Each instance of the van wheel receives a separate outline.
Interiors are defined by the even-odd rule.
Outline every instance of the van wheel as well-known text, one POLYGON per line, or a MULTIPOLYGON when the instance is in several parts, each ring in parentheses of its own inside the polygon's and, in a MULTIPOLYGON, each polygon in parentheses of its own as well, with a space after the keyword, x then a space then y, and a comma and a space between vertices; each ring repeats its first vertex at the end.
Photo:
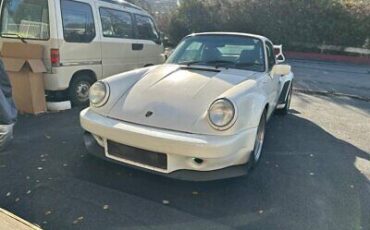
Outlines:
POLYGON ((92 85, 95 81, 92 77, 86 74, 82 74, 73 78, 70 85, 69 90, 69 97, 73 106, 88 106, 89 104, 89 90, 92 85))

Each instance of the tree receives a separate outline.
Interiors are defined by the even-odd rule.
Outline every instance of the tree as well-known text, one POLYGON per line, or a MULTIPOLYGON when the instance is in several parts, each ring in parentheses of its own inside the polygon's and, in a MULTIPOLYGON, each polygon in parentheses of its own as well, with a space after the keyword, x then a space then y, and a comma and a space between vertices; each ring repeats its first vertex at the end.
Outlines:
POLYGON ((215 31, 231 31, 253 33, 264 35, 270 38, 276 43, 282 43, 292 49, 301 49, 309 45, 316 46, 322 44, 326 44, 344 46, 368 47, 370 38, 370 0, 357 1, 353 0, 241 0, 185 0, 181 5, 177 11, 172 14, 168 30, 169 36, 174 42, 178 42, 182 37, 192 32, 215 31))

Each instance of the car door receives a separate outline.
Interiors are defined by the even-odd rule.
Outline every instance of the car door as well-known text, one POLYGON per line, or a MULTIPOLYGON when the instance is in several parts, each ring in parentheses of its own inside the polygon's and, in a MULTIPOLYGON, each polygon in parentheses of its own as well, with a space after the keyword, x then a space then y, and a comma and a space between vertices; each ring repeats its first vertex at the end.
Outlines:
POLYGON ((270 99, 270 105, 271 109, 276 107, 279 95, 279 88, 280 90, 279 84, 280 86, 279 76, 273 74, 272 71, 273 68, 276 63, 273 46, 271 42, 267 41, 265 43, 267 67, 268 79, 270 87, 269 86, 270 93, 269 91, 270 99))

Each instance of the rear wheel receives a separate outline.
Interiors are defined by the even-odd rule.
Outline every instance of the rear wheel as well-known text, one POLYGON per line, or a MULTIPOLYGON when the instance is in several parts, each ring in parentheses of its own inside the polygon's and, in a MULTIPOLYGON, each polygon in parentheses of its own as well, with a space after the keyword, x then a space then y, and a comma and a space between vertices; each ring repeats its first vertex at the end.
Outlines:
POLYGON ((251 155, 250 162, 252 167, 256 165, 260 160, 262 155, 262 151, 265 137, 266 117, 266 110, 261 117, 259 125, 257 131, 255 143, 254 148, 251 155))
POLYGON ((95 82, 94 78, 87 74, 83 74, 75 76, 71 82, 69 89, 69 97, 73 106, 88 106, 89 102, 89 90, 93 83, 95 82))

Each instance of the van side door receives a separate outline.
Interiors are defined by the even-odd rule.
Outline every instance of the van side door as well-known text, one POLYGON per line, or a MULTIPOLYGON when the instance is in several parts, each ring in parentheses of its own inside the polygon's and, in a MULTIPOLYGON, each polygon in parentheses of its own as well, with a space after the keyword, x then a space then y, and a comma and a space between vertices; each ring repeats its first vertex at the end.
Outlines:
POLYGON ((162 54, 164 50, 163 51, 163 46, 160 37, 159 33, 154 22, 152 18, 148 16, 139 14, 134 14, 135 24, 135 30, 137 41, 137 52, 139 56, 139 66, 142 67, 150 65, 162 64, 164 61, 162 54))
POLYGON ((65 67, 69 66, 73 66, 77 69, 84 69, 93 68, 90 66, 95 66, 94 69, 99 69, 99 73, 96 74, 101 76, 101 46, 100 39, 98 35, 99 31, 97 28, 97 16, 92 1, 84 0, 61 0, 55 2, 60 2, 59 9, 61 13, 61 18, 59 19, 60 37, 60 43, 59 50, 60 48, 61 66, 65 67))
POLYGON ((138 54, 133 48, 133 44, 137 43, 134 37, 134 22, 132 14, 126 9, 118 4, 114 5, 101 1, 97 2, 100 18, 99 22, 102 33, 102 53, 103 73, 104 77, 108 77, 112 75, 138 68, 138 54))

